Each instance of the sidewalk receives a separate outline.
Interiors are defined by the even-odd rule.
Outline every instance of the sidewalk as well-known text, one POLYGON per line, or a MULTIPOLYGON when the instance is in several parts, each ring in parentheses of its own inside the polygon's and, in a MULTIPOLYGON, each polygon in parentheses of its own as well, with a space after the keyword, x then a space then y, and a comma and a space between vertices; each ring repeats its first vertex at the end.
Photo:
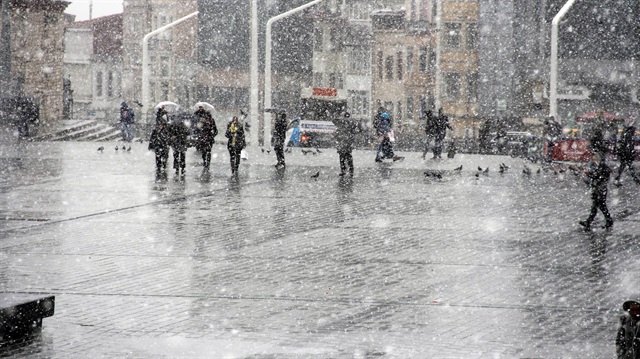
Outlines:
POLYGON ((147 143, 133 143, 130 153, 121 149, 122 143, 45 143, 0 144, 1 193, 0 228, 0 291, 56 295, 55 316, 45 319, 40 340, 9 355, 16 358, 518 358, 614 358, 614 335, 622 302, 640 291, 639 235, 640 207, 638 188, 629 181, 621 188, 611 187, 609 205, 616 221, 613 231, 580 232, 576 222, 588 214, 590 201, 587 189, 572 173, 537 172, 538 165, 503 156, 458 155, 441 161, 421 160, 420 153, 399 153, 407 159, 391 164, 375 164, 373 151, 354 151, 355 178, 341 181, 335 149, 305 155, 298 149, 287 155, 287 170, 278 173, 273 167, 276 156, 252 147, 237 179, 231 178, 226 147, 216 144, 210 174, 203 173, 197 153, 190 148, 186 178, 181 182, 170 170, 166 181, 155 181, 153 154, 146 150, 147 143), (442 172, 442 179, 423 176, 426 169, 442 172), (502 162, 511 167, 502 175, 496 171, 502 162), (478 167, 489 168, 489 174, 476 176, 478 167), (532 169, 531 177, 521 173, 525 165, 532 169))

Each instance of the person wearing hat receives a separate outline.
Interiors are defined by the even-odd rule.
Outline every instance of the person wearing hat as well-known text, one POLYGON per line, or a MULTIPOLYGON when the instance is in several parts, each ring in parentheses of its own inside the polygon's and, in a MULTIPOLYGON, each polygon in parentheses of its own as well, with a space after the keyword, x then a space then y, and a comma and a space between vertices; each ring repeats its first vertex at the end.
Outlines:
POLYGON ((628 300, 623 303, 623 309, 626 313, 620 317, 620 325, 615 339, 617 359, 640 359, 640 302, 633 300, 628 300))
POLYGON ((613 225, 613 220, 607 207, 608 182, 611 174, 611 170, 605 163, 604 155, 597 152, 595 152, 592 157, 590 166, 586 173, 588 183, 592 190, 591 196, 592 200, 591 212, 587 220, 578 222, 587 231, 591 231, 591 225, 599 209, 603 214, 607 223, 603 228, 610 230, 613 225))

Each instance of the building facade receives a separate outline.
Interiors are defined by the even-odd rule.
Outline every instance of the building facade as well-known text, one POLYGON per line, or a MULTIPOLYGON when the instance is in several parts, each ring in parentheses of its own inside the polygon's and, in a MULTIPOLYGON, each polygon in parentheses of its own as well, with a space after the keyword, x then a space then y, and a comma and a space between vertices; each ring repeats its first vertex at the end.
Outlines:
POLYGON ((10 24, 11 41, 10 48, 11 53, 10 89, 8 95, 12 97, 24 97, 31 98, 40 107, 40 125, 44 127, 54 127, 63 115, 63 90, 64 80, 63 59, 64 53, 63 38, 65 23, 73 20, 63 14, 69 3, 65 1, 42 0, 38 1, 14 0, 10 2, 11 19, 10 24))

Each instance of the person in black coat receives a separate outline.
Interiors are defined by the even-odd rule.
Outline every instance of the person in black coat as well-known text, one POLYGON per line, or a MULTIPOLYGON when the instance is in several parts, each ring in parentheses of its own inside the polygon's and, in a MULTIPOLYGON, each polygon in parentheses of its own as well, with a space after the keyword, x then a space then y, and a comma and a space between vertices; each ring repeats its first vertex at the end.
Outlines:
POLYGON ((617 185, 620 185, 620 179, 625 168, 629 168, 629 172, 636 183, 640 185, 640 177, 637 175, 633 166, 633 162, 635 158, 635 144, 633 138, 637 129, 633 126, 626 126, 622 133, 621 139, 618 145, 618 152, 617 152, 620 162, 617 175, 615 179, 617 185))
POLYGON ((434 136, 433 159, 441 159, 441 156, 444 145, 444 140, 446 136, 446 130, 449 129, 451 130, 452 128, 449 122, 448 116, 445 115, 441 107, 435 120, 435 125, 433 130, 434 136))
POLYGON ((171 137, 171 147, 173 151, 173 165, 176 175, 180 175, 184 176, 186 171, 186 153, 188 146, 188 138, 190 130, 182 118, 176 118, 169 126, 171 137))
POLYGON ((272 142, 277 159, 277 164, 274 166, 277 168, 285 168, 284 144, 286 138, 286 134, 288 127, 288 122, 286 118, 286 114, 283 113, 276 116, 276 120, 274 126, 272 137, 272 142))
POLYGON ((613 225, 613 221, 606 204, 608 189, 608 183, 611 173, 611 169, 606 165, 604 157, 598 153, 594 153, 589 168, 586 173, 587 179, 592 191, 591 195, 592 203, 590 215, 585 221, 579 221, 579 224, 584 227, 584 231, 590 231, 592 223, 599 209, 602 212, 606 220, 605 229, 611 229, 613 225))
POLYGON ((589 139, 589 149, 594 153, 601 155, 601 158, 604 160, 608 151, 602 130, 596 129, 593 134, 589 139))
POLYGON ((194 113, 198 120, 197 126, 199 129, 199 133, 196 144, 196 149, 201 153, 203 161, 203 166, 205 170, 208 170, 210 165, 212 147, 215 142, 215 136, 219 133, 214 119, 209 111, 204 110, 203 106, 199 106, 198 110, 194 113))
POLYGON ((232 120, 228 125, 225 133, 225 137, 229 140, 227 145, 230 157, 231 169, 233 175, 237 175, 240 161, 241 157, 241 152, 243 148, 245 148, 246 143, 245 140, 244 128, 243 124, 239 121, 237 116, 233 116, 232 120))
POLYGON ((166 169, 167 162, 169 154, 170 135, 168 125, 161 122, 156 124, 156 126, 152 132, 150 137, 148 149, 155 152, 156 169, 156 173, 159 174, 166 169))
POLYGON ((345 176, 349 172, 350 177, 353 177, 354 171, 353 159, 352 154, 355 137, 356 134, 362 132, 362 128, 359 122, 351 119, 349 113, 346 112, 338 117, 331 120, 337 127, 335 135, 337 151, 339 155, 340 171, 341 169, 340 176, 345 176))
POLYGON ((424 113, 425 129, 425 135, 426 133, 424 152, 423 150, 422 159, 424 160, 429 149, 432 141, 434 137, 434 131, 436 126, 436 122, 432 110, 428 110, 424 113))
POLYGON ((165 123, 163 124, 168 124, 169 120, 168 115, 168 113, 164 105, 157 109, 156 116, 156 124, 165 123))
POLYGON ((640 302, 633 300, 628 300, 623 303, 623 309, 626 313, 620 317, 619 326, 615 340, 616 348, 616 354, 618 359, 640 359, 640 302))

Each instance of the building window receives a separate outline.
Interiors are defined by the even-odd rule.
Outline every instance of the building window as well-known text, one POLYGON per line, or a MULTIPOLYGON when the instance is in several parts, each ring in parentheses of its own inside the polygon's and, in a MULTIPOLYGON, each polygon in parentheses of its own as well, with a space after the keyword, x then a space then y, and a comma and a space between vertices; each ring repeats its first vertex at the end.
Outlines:
POLYGON ((408 96, 406 100, 406 118, 412 120, 413 118, 414 105, 413 98, 412 96, 408 96))
POLYGON ((365 75, 369 73, 370 69, 371 60, 370 53, 367 49, 355 47, 348 47, 348 73, 358 75, 365 75))
POLYGON ((357 116, 370 116, 369 110, 370 112, 369 105, 369 95, 367 91, 349 91, 348 96, 349 94, 349 102, 350 100, 349 108, 352 115, 357 116))
POLYGON ((242 108, 247 107, 248 104, 250 99, 249 98, 249 89, 247 88, 241 87, 243 88, 236 88, 235 105, 236 108, 242 108))
POLYGON ((317 72, 313 74, 314 79, 313 81, 314 83, 314 87, 323 87, 323 75, 321 72, 317 72))
POLYGON ((427 47, 420 47, 419 52, 419 71, 422 72, 427 72, 428 70, 429 58, 428 53, 429 55, 429 48, 427 47))
POLYGON ((103 73, 102 71, 98 71, 96 75, 96 96, 99 97, 103 96, 103 73))
POLYGON ((336 77, 335 73, 329 73, 328 86, 331 88, 336 88, 336 77))
POLYGON ((169 83, 167 82, 162 82, 161 85, 161 92, 162 100, 164 101, 169 99, 169 83))
POLYGON ((323 50, 323 32, 321 28, 314 28, 314 50, 317 52, 322 52, 323 50))
POLYGON ((337 84, 337 88, 341 89, 344 88, 344 77, 342 73, 341 72, 336 75, 337 81, 336 86, 337 84))
POLYGON ((222 109, 228 109, 232 107, 233 103, 233 95, 234 93, 233 88, 227 87, 211 87, 211 96, 215 101, 214 105, 218 106, 222 109))
POLYGON ((455 72, 450 72, 443 75, 444 90, 444 94, 447 99, 452 100, 460 100, 460 89, 461 81, 460 74, 455 72))
POLYGON ((170 61, 169 57, 165 56, 162 56, 161 59, 161 76, 164 77, 169 77, 170 61))
POLYGON ((403 53, 404 52, 401 51, 397 52, 397 77, 399 81, 402 81, 403 77, 404 66, 403 65, 403 53))
POLYGON ((342 41, 339 35, 339 33, 340 29, 336 28, 331 28, 330 33, 330 47, 331 51, 335 52, 339 52, 343 50, 342 41))
POLYGON ((387 80, 392 80, 393 78, 393 64, 394 60, 392 56, 388 56, 385 63, 386 77, 387 80))
POLYGON ((432 47, 428 48, 428 66, 427 71, 432 74, 435 74, 436 69, 437 65, 437 55, 435 47, 432 47))
POLYGON ((159 101, 155 100, 157 99, 156 92, 156 86, 155 82, 151 81, 149 83, 149 90, 151 99, 151 103, 155 103, 159 101))
POLYGON ((466 41, 467 49, 471 50, 475 50, 475 49, 477 45, 477 24, 473 23, 471 23, 467 25, 467 36, 466 41))
POLYGON ((478 94, 477 92, 478 78, 477 73, 471 73, 467 74, 467 102, 472 103, 478 102, 477 101, 478 94))
POLYGON ((413 51, 414 51, 413 47, 409 47, 405 50, 407 51, 406 61, 407 73, 412 73, 413 71, 413 67, 414 55, 413 51))
POLYGON ((461 23, 444 23, 443 41, 445 47, 450 48, 460 48, 460 37, 461 23))
POLYGON ((113 72, 109 71, 107 75, 107 95, 108 97, 112 97, 113 95, 114 81, 113 72))
POLYGON ((397 122, 396 122, 399 127, 402 127, 402 122, 401 122, 403 118, 402 105, 402 101, 399 101, 398 100, 396 110, 397 108, 397 114, 396 118, 397 122))
POLYGON ((383 55, 382 51, 379 51, 377 55, 377 60, 378 74, 378 78, 382 80, 383 78, 384 68, 383 59, 383 55))

